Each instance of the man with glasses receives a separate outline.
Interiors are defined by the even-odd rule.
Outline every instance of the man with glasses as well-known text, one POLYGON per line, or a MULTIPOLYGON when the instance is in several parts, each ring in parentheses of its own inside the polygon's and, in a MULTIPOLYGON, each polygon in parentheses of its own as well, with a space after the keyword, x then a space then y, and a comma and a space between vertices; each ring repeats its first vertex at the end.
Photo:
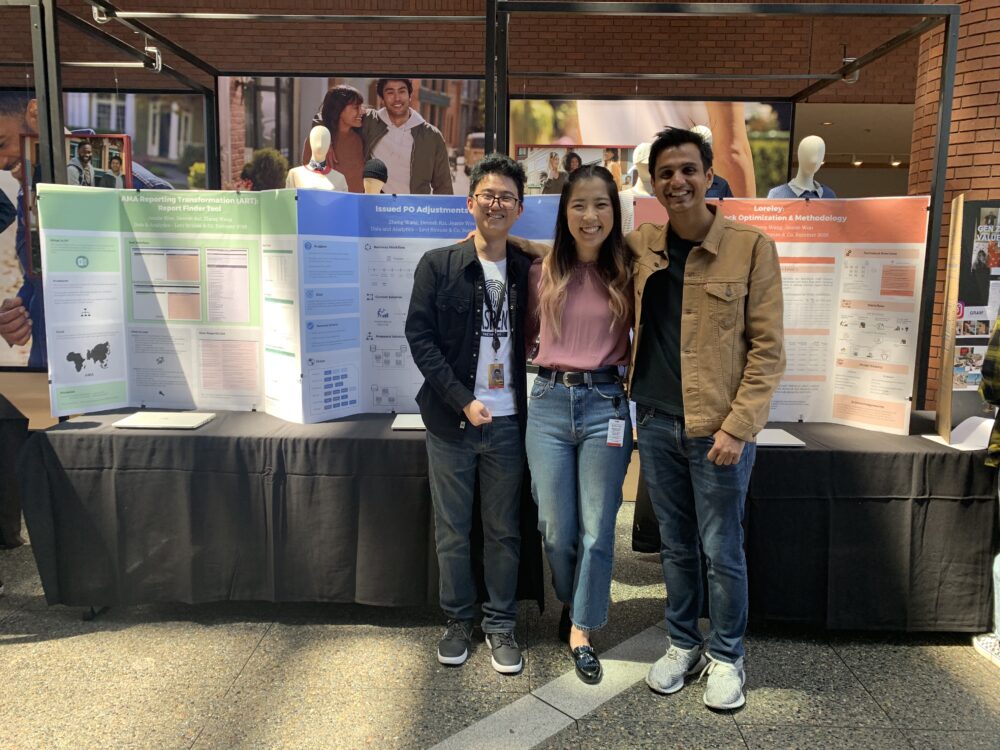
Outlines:
POLYGON ((417 265, 405 331, 415 362, 426 379, 416 398, 426 428, 429 475, 435 518, 436 544, 440 573, 440 604, 449 622, 438 647, 438 662, 458 666, 467 660, 476 610, 477 589, 473 571, 470 539, 477 474, 479 479, 484 546, 483 559, 487 599, 482 606, 482 624, 495 670, 506 675, 519 672, 524 665, 514 632, 517 610, 516 592, 520 552, 520 512, 526 418, 526 357, 522 329, 526 305, 530 258, 507 241, 510 230, 522 211, 525 175, 521 166, 505 155, 491 154, 473 168, 467 205, 477 227, 471 239, 426 253, 417 265))

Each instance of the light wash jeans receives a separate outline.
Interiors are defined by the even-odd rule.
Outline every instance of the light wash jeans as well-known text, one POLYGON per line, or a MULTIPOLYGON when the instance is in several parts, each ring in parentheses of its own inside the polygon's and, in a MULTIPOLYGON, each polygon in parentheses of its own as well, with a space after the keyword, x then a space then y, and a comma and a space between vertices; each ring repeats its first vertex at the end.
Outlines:
POLYGON ((484 536, 484 569, 488 600, 482 606, 484 633, 508 632, 514 629, 517 612, 516 594, 520 551, 520 508, 524 453, 518 418, 514 416, 496 418, 478 428, 467 424, 462 441, 451 442, 426 433, 430 484, 435 517, 435 535, 439 569, 439 591, 442 610, 449 619, 472 621, 476 614, 477 590, 472 568, 470 538, 477 470, 480 478, 481 514, 484 536))
POLYGON ((683 419, 639 405, 637 415, 640 460, 661 535, 661 558, 667 592, 666 621, 672 644, 686 650, 703 645, 703 638, 698 627, 703 595, 701 554, 706 558, 711 629, 707 645, 709 654, 718 660, 733 664, 744 655, 743 639, 748 615, 748 587, 742 524, 746 493, 755 456, 756 443, 745 444, 740 461, 734 465, 718 466, 708 460, 707 455, 714 442, 712 437, 692 438, 686 435, 683 419))
POLYGON ((602 627, 607 623, 614 552, 616 516, 622 501, 622 485, 632 451, 632 432, 628 403, 621 384, 584 385, 569 387, 537 376, 529 396, 526 448, 532 479, 532 491, 539 510, 539 527, 552 573, 555 592, 560 601, 571 605, 570 619, 580 630, 591 631, 602 627), (607 446, 609 420, 613 418, 626 420, 622 447, 607 446))

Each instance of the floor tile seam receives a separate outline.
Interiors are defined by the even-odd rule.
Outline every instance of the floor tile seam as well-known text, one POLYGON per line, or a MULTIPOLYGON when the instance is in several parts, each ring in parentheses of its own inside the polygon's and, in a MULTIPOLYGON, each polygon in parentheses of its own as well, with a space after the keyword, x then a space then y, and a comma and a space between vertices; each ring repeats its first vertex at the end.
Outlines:
POLYGON ((898 730, 902 729, 897 724, 884 705, 879 701, 875 695, 855 671, 836 647, 829 639, 827 642, 830 648, 852 676, 861 686, 864 691, 871 699, 886 718, 890 725, 898 730))
MULTIPOLYGON (((229 686, 218 700, 223 701, 228 697, 244 672, 249 663, 258 650, 265 637, 271 631, 275 624, 275 620, 271 620, 250 652, 243 664, 230 682, 229 686)), ((187 749, 192 750, 197 744, 204 732, 212 721, 213 717, 210 712, 187 749)))
POLYGON ((570 714, 557 707, 547 700, 535 694, 533 690, 527 693, 540 702, 571 720, 574 726, 579 730, 579 721, 583 719, 578 719, 570 714))

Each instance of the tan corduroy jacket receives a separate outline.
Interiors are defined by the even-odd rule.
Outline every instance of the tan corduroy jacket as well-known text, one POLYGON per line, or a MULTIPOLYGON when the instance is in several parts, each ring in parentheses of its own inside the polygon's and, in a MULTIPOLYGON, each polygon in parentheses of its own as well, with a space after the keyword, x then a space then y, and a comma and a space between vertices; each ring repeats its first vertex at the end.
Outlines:
MULTIPOLYGON (((779 261, 773 241, 759 229, 727 219, 718 212, 704 241, 692 249, 685 266, 680 334, 681 364, 686 433, 693 437, 710 436, 720 428, 741 440, 751 441, 766 423, 772 396, 786 368, 783 341, 783 301, 779 261)), ((637 354, 642 342, 642 297, 647 279, 668 267, 665 225, 644 224, 626 236, 634 259, 635 327, 629 381, 630 386, 637 354)))

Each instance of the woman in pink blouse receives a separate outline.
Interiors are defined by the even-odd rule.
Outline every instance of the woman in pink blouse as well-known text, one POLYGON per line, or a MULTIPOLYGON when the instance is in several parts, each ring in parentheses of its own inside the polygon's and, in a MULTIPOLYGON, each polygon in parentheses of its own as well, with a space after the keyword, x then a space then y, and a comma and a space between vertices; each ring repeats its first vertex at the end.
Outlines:
POLYGON ((561 193, 553 251, 531 266, 527 334, 531 351, 537 335, 538 347, 533 359, 540 371, 530 391, 526 443, 533 493, 539 509, 539 524, 557 596, 564 604, 558 633, 570 645, 578 675, 586 682, 597 682, 603 677, 600 661, 590 643, 590 634, 607 623, 615 536, 615 519, 622 500, 622 484, 632 451, 632 431, 628 404, 620 371, 629 362, 629 331, 633 321, 630 254, 624 242, 618 193, 612 174, 604 167, 589 165, 572 172, 561 193))

